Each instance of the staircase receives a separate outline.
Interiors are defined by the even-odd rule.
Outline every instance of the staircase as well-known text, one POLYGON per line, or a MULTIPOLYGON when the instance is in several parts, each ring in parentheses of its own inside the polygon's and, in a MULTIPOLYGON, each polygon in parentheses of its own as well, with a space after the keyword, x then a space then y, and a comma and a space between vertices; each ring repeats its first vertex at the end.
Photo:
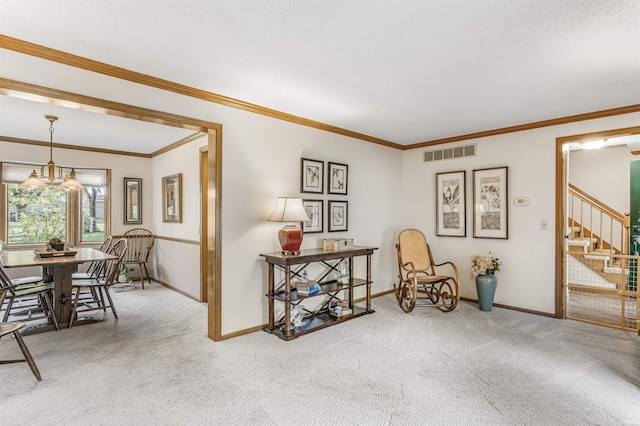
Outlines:
POLYGON ((628 254, 629 242, 629 212, 622 214, 587 194, 569 183, 568 211, 569 215, 566 235, 569 252, 624 254, 628 254))
POLYGON ((566 311, 569 318, 626 330, 637 330, 636 320, 640 319, 636 309, 640 307, 637 288, 639 256, 629 256, 629 213, 622 214, 605 205, 574 186, 569 184, 568 209, 568 219, 566 236, 567 254, 567 290, 566 311))

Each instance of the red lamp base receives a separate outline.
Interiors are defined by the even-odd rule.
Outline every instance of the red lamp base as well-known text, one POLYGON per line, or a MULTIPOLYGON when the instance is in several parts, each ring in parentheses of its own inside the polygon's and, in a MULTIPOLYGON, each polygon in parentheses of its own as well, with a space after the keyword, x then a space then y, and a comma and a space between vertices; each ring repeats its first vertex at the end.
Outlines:
POLYGON ((279 239, 282 249, 282 254, 300 254, 300 248, 303 238, 303 232, 300 228, 295 225, 286 225, 285 227, 279 230, 278 235, 279 239))

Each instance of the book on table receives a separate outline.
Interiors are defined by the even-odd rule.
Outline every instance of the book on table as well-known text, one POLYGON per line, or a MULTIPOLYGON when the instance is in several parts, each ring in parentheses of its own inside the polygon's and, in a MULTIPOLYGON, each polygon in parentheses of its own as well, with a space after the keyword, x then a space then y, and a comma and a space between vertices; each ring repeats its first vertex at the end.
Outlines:
POLYGON ((320 285, 316 282, 312 283, 314 284, 299 286, 298 285, 297 290, 298 294, 303 295, 312 295, 320 292, 320 285))
POLYGON ((339 318, 345 317, 351 315, 353 312, 351 308, 345 308, 335 307, 329 309, 329 313, 332 317, 339 318))
POLYGON ((307 291, 312 288, 316 285, 318 284, 316 280, 309 280, 307 281, 297 281, 293 283, 292 283, 291 287, 299 290, 307 291))

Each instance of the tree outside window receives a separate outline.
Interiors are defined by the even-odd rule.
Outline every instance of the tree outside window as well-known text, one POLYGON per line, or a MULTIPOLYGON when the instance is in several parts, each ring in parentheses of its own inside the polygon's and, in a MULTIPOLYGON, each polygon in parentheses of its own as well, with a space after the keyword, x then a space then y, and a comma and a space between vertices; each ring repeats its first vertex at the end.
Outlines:
POLYGON ((49 187, 41 190, 19 188, 17 184, 8 184, 8 244, 46 243, 51 238, 56 237, 66 240, 66 192, 49 187))
POLYGON ((95 242, 104 240, 104 206, 105 188, 101 187, 95 187, 85 186, 81 194, 81 222, 82 224, 81 241, 86 242, 95 242))

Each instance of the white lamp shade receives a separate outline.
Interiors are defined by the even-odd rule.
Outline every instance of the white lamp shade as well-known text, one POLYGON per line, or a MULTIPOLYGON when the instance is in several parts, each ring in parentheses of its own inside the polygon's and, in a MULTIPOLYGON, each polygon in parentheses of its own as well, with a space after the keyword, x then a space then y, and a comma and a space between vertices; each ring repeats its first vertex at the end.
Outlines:
POLYGON ((56 189, 68 191, 78 190, 84 188, 80 183, 75 180, 75 170, 72 169, 72 170, 68 177, 65 178, 64 182, 56 187, 56 189))
POLYGON ((48 187, 48 185, 46 184, 38 178, 38 176, 34 170, 30 175, 28 180, 24 182, 19 185, 19 188, 28 189, 44 189, 48 187))
POLYGON ((279 197, 275 208, 272 213, 267 219, 268 221, 283 222, 295 222, 310 221, 311 219, 307 214, 302 202, 302 199, 289 197, 279 197))

